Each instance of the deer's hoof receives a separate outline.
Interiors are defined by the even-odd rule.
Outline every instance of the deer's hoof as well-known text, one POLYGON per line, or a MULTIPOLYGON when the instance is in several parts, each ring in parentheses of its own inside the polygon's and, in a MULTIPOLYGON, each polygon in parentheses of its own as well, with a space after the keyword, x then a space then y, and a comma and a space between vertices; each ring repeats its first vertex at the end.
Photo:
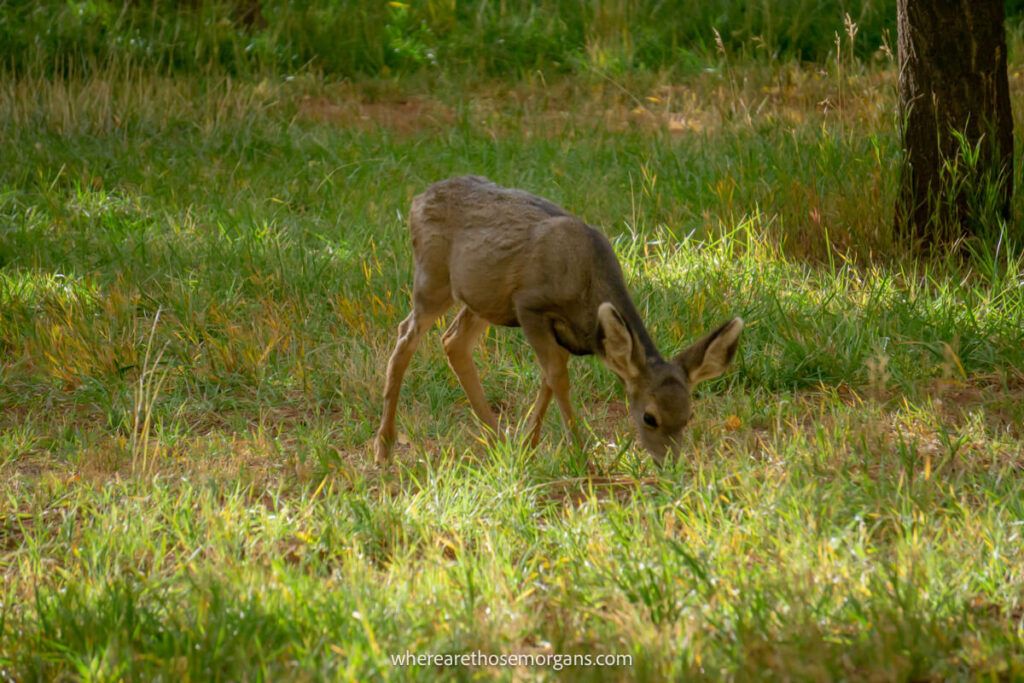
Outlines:
POLYGON ((375 438, 374 447, 375 462, 379 465, 386 465, 390 459, 391 452, 393 444, 393 439, 387 439, 384 435, 379 435, 375 438))

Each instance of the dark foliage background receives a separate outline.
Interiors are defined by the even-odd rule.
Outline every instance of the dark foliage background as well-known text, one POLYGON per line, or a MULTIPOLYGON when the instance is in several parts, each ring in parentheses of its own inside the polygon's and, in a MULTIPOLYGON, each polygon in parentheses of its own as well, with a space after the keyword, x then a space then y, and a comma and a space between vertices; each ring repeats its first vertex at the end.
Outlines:
MULTIPOLYGON (((52 70, 87 69, 114 59, 174 71, 219 68, 232 73, 312 67, 341 77, 426 69, 468 70, 507 77, 531 70, 574 71, 596 68, 610 71, 639 68, 685 71, 697 69, 718 50, 716 30, 726 50, 758 53, 768 58, 826 59, 835 49, 836 31, 842 31, 846 14, 858 27, 855 49, 860 58, 870 58, 885 42, 894 46, 895 0, 611 0, 545 0, 541 2, 472 0, 427 0, 422 2, 271 0, 118 2, 111 0, 19 0, 0 3, 0 60, 19 71, 42 65, 52 70)), ((1024 9, 1024 0, 1007 1, 1009 16, 1018 17, 1024 9)))

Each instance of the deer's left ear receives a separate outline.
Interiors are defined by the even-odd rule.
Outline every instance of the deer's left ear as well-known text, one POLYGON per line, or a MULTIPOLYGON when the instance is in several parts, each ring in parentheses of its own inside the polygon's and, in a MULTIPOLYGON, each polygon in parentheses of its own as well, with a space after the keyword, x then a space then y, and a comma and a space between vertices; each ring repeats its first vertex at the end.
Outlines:
POLYGON ((737 317, 725 323, 677 355, 673 360, 685 373, 691 385, 720 376, 727 368, 735 355, 740 334, 744 326, 744 321, 737 317))

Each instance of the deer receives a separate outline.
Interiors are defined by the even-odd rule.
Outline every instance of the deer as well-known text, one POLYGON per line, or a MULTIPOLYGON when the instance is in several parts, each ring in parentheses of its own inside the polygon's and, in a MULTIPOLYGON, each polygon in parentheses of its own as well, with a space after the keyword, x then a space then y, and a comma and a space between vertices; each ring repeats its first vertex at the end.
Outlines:
POLYGON ((402 380, 423 334, 457 301, 462 307, 441 337, 446 356, 474 411, 490 435, 500 435, 498 421, 487 400, 471 353, 488 326, 520 327, 540 366, 542 381, 527 422, 530 446, 538 446, 544 416, 553 395, 566 425, 579 442, 575 416, 570 400, 569 357, 595 355, 624 383, 630 418, 639 441, 659 465, 669 452, 678 457, 680 435, 691 418, 691 387, 721 375, 733 360, 744 323, 739 316, 723 323, 668 361, 659 353, 631 298, 612 245, 602 233, 548 200, 521 190, 502 187, 481 176, 460 176, 437 182, 412 199, 409 217, 414 265, 411 313, 398 325, 398 337, 386 369, 383 411, 374 446, 377 463, 388 462, 396 436, 395 419, 402 380))

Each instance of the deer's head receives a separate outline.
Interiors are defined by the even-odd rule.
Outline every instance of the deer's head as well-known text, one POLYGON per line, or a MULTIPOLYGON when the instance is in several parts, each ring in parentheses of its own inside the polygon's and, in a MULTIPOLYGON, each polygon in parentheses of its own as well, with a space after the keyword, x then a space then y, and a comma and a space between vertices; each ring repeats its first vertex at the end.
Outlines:
POLYGON ((676 456, 679 448, 678 442, 682 431, 691 418, 691 388, 700 382, 717 377, 725 371, 735 354, 744 324, 742 319, 734 318, 706 335, 669 361, 648 357, 636 334, 610 302, 600 304, 598 312, 604 363, 625 382, 629 405, 629 413, 639 440, 659 464, 669 452, 676 456))

